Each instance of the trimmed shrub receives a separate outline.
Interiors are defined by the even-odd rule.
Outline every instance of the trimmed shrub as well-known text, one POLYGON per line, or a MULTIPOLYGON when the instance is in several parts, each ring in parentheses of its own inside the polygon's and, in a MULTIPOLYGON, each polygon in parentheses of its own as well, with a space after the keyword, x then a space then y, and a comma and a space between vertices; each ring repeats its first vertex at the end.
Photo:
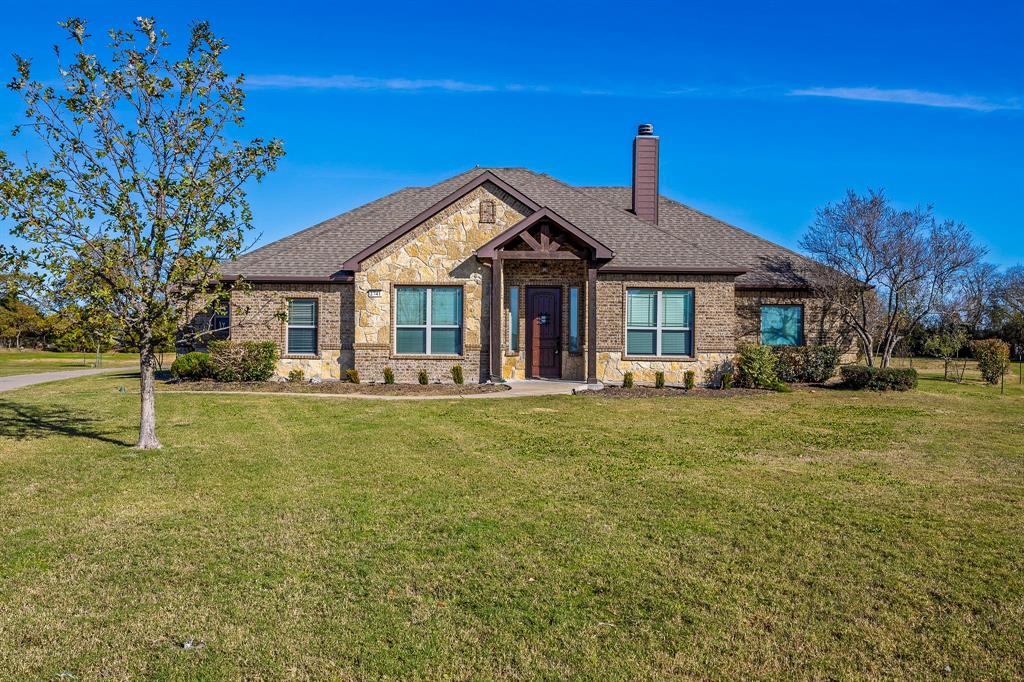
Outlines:
POLYGON ((384 367, 383 374, 383 379, 385 384, 395 384, 395 379, 393 370, 389 367, 384 367))
POLYGON ((222 382, 244 382, 267 381, 273 376, 278 355, 276 344, 272 342, 237 342, 226 340, 213 340, 208 343, 212 368, 212 378, 222 382))
POLYGON ((172 376, 179 379, 192 380, 198 380, 212 377, 212 366, 209 354, 204 352, 190 352, 176 358, 171 366, 171 372, 172 376))
POLYGON ((429 382, 429 378, 426 370, 421 369, 418 374, 418 383, 421 385, 427 385, 429 382))
POLYGON ((289 382, 295 383, 299 383, 304 381, 305 377, 304 372, 301 368, 296 368, 289 371, 287 378, 289 382))
POLYGON ((360 383, 360 378, 358 370, 352 368, 346 370, 346 376, 347 380, 351 383, 358 384, 360 383))
POLYGON ((461 365, 454 365, 451 369, 451 373, 454 384, 461 385, 464 383, 464 373, 463 369, 461 365))
POLYGON ((747 388, 776 389, 781 382, 776 372, 777 357, 772 347, 755 344, 743 344, 739 350, 739 355, 736 361, 737 373, 735 379, 738 386, 747 388))
POLYGON ((776 375, 779 380, 785 382, 812 383, 823 383, 829 379, 835 374, 840 358, 840 351, 835 347, 824 345, 810 345, 808 346, 783 346, 771 347, 776 357, 776 375))
POLYGON ((689 370, 684 373, 684 386, 687 391, 694 389, 695 385, 695 371, 689 370))
POLYGON ((634 388, 634 376, 632 372, 625 372, 623 376, 623 384, 622 384, 624 388, 634 388))
POLYGON ((844 387, 857 390, 896 391, 907 391, 916 388, 918 379, 916 370, 912 368, 879 368, 860 365, 848 365, 841 368, 842 383, 844 387))
POLYGON ((1008 344, 998 339, 974 340, 971 345, 974 356, 978 363, 979 370, 984 380, 990 384, 997 385, 1010 366, 1010 352, 1008 344))
POLYGON ((727 372, 723 372, 721 378, 720 388, 724 390, 732 389, 734 381, 734 377, 733 372, 729 371, 727 372))
POLYGON ((655 388, 664 388, 665 384, 665 376, 663 371, 659 371, 655 373, 655 388))

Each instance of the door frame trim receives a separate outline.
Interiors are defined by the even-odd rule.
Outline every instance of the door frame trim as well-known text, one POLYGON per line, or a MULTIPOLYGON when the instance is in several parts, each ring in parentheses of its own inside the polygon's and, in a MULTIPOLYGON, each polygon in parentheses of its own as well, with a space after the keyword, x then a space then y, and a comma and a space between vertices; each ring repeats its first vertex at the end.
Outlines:
POLYGON ((561 351, 563 347, 563 328, 564 324, 562 307, 564 302, 563 285, 528 285, 522 286, 525 292, 526 332, 526 367, 525 376, 529 379, 561 379, 563 375, 563 360, 561 351), (531 291, 548 290, 557 292, 557 304, 559 321, 558 330, 558 372, 556 377, 544 377, 533 374, 533 329, 531 313, 531 291))

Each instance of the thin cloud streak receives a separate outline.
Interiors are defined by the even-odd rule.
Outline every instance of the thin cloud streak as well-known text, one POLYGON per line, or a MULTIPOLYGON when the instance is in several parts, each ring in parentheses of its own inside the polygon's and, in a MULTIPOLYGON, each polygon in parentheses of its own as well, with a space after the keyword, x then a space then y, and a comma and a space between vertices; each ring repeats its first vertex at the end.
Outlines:
POLYGON ((1002 102, 969 95, 956 95, 913 89, 884 89, 872 87, 838 87, 832 88, 816 87, 791 90, 786 94, 790 96, 823 97, 850 100, 905 104, 944 108, 965 109, 982 112, 1021 109, 1021 104, 1016 101, 1006 101, 1002 102))
POLYGON ((499 89, 492 85, 472 83, 450 79, 425 79, 383 78, 348 75, 318 76, 305 76, 281 74, 248 76, 246 81, 251 87, 273 89, 308 89, 412 91, 437 90, 455 92, 491 92, 499 89))

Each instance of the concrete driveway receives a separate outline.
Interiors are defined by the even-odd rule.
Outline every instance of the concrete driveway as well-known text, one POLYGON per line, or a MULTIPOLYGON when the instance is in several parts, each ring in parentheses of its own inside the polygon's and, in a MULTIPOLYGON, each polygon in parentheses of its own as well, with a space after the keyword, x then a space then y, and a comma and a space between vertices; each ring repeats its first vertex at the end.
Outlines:
POLYGON ((0 393, 32 385, 102 373, 121 371, 132 371, 132 367, 108 367, 89 369, 56 371, 0 377, 0 393))

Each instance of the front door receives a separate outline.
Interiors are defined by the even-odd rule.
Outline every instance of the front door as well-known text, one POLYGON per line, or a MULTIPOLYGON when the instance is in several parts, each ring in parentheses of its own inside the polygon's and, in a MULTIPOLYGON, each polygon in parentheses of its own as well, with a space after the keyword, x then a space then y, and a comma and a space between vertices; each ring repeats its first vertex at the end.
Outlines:
POLYGON ((532 377, 561 378, 561 289, 557 287, 528 287, 527 292, 527 320, 528 375, 532 377))

